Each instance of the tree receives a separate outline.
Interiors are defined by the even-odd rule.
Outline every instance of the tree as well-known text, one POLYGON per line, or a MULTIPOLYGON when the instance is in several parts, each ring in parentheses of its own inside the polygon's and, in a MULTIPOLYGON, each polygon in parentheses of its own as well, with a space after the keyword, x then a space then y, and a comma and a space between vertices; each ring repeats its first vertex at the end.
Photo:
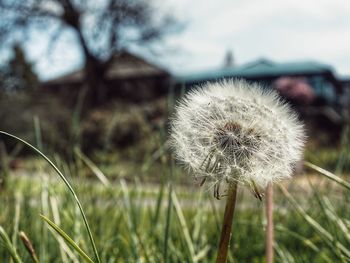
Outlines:
POLYGON ((117 53, 126 47, 131 43, 136 45, 140 44, 145 45, 158 40, 167 33, 178 29, 177 24, 173 18, 167 15, 155 15, 156 9, 150 5, 148 0, 31 0, 27 1, 17 0, 0 0, 0 42, 4 48, 13 41, 23 41, 34 29, 50 35, 52 45, 57 41, 64 30, 70 30, 75 33, 77 41, 85 60, 85 80, 89 89, 90 97, 99 100, 103 99, 105 75, 117 53))
POLYGON ((38 86, 39 82, 37 76, 33 70, 32 65, 26 58, 22 48, 16 43, 13 47, 13 53, 12 57, 8 60, 8 65, 0 70, 1 74, 0 84, 4 92, 11 93, 21 91, 31 92, 35 90, 38 86))

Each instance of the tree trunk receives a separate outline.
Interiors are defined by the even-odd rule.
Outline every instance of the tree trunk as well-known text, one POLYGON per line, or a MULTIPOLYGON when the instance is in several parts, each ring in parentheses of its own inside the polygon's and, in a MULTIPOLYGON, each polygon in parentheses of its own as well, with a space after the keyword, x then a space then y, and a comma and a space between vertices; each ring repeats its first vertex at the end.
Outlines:
POLYGON ((106 71, 104 67, 98 60, 94 58, 89 56, 86 60, 85 69, 85 76, 84 80, 86 85, 88 89, 87 96, 87 107, 93 107, 98 106, 102 104, 106 101, 106 95, 107 90, 105 78, 105 71, 106 71))

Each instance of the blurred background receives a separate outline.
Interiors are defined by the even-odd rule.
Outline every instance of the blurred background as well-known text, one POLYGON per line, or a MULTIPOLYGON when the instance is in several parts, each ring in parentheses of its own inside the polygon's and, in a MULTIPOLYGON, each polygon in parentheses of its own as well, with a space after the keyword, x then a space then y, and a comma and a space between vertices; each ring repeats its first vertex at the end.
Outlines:
POLYGON ((17 135, 35 144, 35 123, 40 126, 42 141, 45 148, 70 156, 72 148, 79 147, 91 156, 98 151, 113 152, 117 149, 131 149, 133 158, 142 158, 158 149, 159 145, 152 140, 161 130, 165 138, 168 132, 167 122, 177 98, 196 84, 228 78, 243 78, 276 90, 298 110, 307 127, 310 147, 335 148, 339 146, 349 113, 350 93, 350 55, 347 51, 350 39, 346 33, 350 22, 349 14, 350 5, 343 1, 310 1, 306 3, 298 1, 233 1, 208 1, 204 4, 198 0, 190 4, 185 1, 130 1, 126 0, 108 1, 38 0, 32 1, 1 0, 0 5, 0 56, 1 60, 0 83, 0 105, 1 129, 17 135))
MULTIPOLYGON (((156 186, 152 200, 161 200, 165 192, 158 192, 158 185, 165 186, 170 175, 178 174, 176 181, 178 185, 191 186, 194 180, 182 170, 174 167, 168 148, 169 119, 179 98, 191 88, 204 82, 232 78, 240 78, 261 83, 264 88, 275 90, 296 109, 307 130, 308 137, 305 159, 338 174, 348 175, 350 171, 349 132, 350 110, 350 2, 343 0, 265 0, 236 1, 226 0, 215 1, 155 0, 0 0, 0 130, 8 132, 26 140, 47 154, 74 180, 102 178, 102 182, 145 182, 156 186)), ((36 209, 42 209, 43 193, 52 192, 40 184, 38 189, 29 187, 36 176, 49 173, 41 160, 22 144, 8 138, 0 137, 0 192, 7 193, 6 197, 18 204, 18 198, 2 189, 19 189, 33 198, 31 191, 42 196, 36 209)), ((249 253, 241 252, 242 262, 262 262, 249 253)), ((0 225, 17 213, 11 208, 0 219, 0 225)), ((313 252, 304 256, 300 262, 310 262, 318 252, 313 246, 313 252)), ((286 240, 279 253, 285 253, 284 248, 301 249, 300 244, 291 245, 286 240)), ((264 254, 261 244, 252 249, 258 254, 264 254)), ((204 254, 213 258, 215 254, 209 247, 204 254)), ((184 262, 174 251, 173 262, 184 262)), ((189 209, 193 200, 189 196, 184 205, 189 209)), ((42 257, 50 258, 43 247, 40 253, 42 257)), ((292 228, 297 229, 297 222, 290 222, 292 228)), ((245 233, 255 232, 255 228, 248 228, 245 233)), ((309 228, 305 228, 304 235, 312 233, 309 228)), ((156 220, 160 210, 148 222, 156 220)), ((185 197, 186 190, 179 190, 185 197)), ((209 237, 201 243, 214 239, 209 237)), ((27 230, 34 234, 36 229, 27 230)))

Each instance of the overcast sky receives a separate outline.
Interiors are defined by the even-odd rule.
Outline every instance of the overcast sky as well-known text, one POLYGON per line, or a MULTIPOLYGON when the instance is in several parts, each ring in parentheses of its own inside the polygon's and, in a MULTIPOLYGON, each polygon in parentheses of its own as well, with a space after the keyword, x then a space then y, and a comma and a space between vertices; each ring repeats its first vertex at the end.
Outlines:
MULTIPOLYGON (((316 60, 333 66, 340 75, 350 75, 350 0, 207 0, 156 0, 164 10, 170 11, 186 23, 186 28, 180 33, 169 37, 161 44, 167 47, 167 51, 161 56, 154 56, 144 53, 143 55, 169 68, 173 73, 182 73, 193 72, 222 66, 226 51, 232 50, 237 65, 263 57, 280 62, 307 60, 316 60)), ((38 41, 39 36, 32 36, 33 41, 37 44, 30 48, 31 58, 35 60, 41 58, 36 65, 42 77, 46 79, 69 71, 81 65, 81 58, 77 49, 72 45, 74 38, 67 32, 48 60, 42 55, 45 41, 38 41)))

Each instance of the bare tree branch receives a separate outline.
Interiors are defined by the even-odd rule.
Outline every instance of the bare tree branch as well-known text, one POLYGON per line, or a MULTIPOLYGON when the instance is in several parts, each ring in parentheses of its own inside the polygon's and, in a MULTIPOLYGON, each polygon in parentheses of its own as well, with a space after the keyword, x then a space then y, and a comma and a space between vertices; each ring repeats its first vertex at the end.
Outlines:
POLYGON ((165 15, 162 20, 160 15, 154 16, 154 9, 147 0, 106 0, 98 3, 93 0, 34 0, 30 1, 14 0, 0 0, 0 49, 19 41, 23 41, 34 29, 50 37, 49 50, 60 38, 60 34, 66 29, 71 29, 77 35, 77 44, 81 49, 85 59, 85 70, 86 80, 91 90, 99 89, 104 81, 105 74, 111 64, 114 54, 131 44, 147 44, 157 40, 169 32, 172 25, 177 23, 165 15))

